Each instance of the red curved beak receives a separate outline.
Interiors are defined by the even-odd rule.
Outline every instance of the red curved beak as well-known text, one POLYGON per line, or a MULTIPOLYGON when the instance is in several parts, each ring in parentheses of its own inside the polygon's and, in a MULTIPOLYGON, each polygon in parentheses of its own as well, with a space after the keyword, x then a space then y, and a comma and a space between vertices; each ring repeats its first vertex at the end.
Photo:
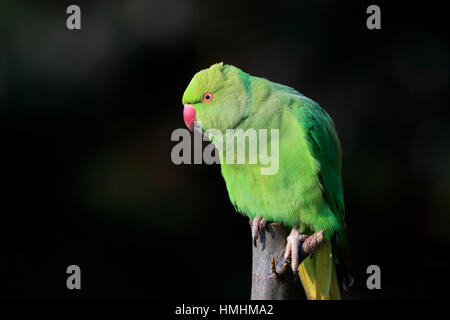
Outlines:
POLYGON ((193 104, 184 104, 184 108, 183 115, 184 121, 187 127, 192 131, 194 124, 194 123, 196 120, 196 113, 195 108, 191 105, 193 104))

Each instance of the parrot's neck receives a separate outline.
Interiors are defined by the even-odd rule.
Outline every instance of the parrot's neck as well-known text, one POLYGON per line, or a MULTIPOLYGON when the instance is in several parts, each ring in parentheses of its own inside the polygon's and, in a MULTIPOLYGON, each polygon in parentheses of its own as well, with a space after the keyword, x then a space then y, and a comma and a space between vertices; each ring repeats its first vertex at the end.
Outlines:
POLYGON ((276 91, 271 82, 265 79, 256 77, 250 76, 248 80, 250 91, 248 98, 248 109, 247 113, 242 120, 236 127, 244 130, 251 129, 280 129, 281 123, 281 114, 282 110, 280 100, 276 95, 276 91))

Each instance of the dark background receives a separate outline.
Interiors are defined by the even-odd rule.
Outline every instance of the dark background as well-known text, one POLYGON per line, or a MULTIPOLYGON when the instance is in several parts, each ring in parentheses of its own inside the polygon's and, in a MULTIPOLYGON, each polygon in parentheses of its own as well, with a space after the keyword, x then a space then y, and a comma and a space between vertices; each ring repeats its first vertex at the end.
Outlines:
MULTIPOLYGON (((450 233, 450 118, 448 114, 449 50, 446 10, 431 1, 421 8, 410 2, 396 2, 397 8, 380 1, 352 4, 345 1, 276 1, 254 4, 241 1, 125 1, 2 1, 0 8, 0 115, 1 152, 0 265, 0 296, 20 298, 128 298, 181 299, 250 298, 251 244, 247 219, 233 212, 218 165, 173 165, 170 158, 172 130, 183 127, 181 96, 194 73, 218 61, 233 64, 252 74, 294 87, 323 106, 334 119, 344 150, 344 185, 351 252, 350 269, 357 283, 343 298, 356 299, 429 298, 448 296, 450 233), (69 32, 66 27, 66 6, 75 3, 82 8, 82 30, 69 32), (82 291, 66 290, 66 268, 73 263, 82 269, 82 291), (381 291, 366 289, 366 268, 373 263, 382 267, 381 291), (381 6, 382 30, 366 29, 366 7, 372 3, 381 6)), ((300 286, 297 297, 304 298, 300 286)))

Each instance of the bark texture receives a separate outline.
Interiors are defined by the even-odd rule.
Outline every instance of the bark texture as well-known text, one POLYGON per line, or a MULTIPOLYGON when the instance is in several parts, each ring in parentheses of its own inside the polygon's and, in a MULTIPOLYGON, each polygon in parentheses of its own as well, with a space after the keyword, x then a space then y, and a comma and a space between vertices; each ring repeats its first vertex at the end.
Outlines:
POLYGON ((288 281, 281 281, 272 271, 272 257, 277 261, 284 261, 284 252, 286 245, 286 239, 288 235, 288 229, 281 224, 277 223, 270 223, 266 225, 265 231, 260 232, 257 242, 257 247, 253 246, 252 263, 252 279, 251 300, 287 300, 288 285, 288 281))
MULTIPOLYGON (((280 223, 268 223, 264 231, 260 231, 256 246, 253 246, 252 261, 252 279, 251 300, 284 300, 288 299, 288 288, 298 276, 291 271, 290 259, 285 259, 284 256, 286 245, 286 239, 290 231, 280 223)), ((323 231, 321 230, 306 238, 299 248, 299 264, 323 243, 323 231)), ((296 285, 302 285, 297 281, 296 285)))

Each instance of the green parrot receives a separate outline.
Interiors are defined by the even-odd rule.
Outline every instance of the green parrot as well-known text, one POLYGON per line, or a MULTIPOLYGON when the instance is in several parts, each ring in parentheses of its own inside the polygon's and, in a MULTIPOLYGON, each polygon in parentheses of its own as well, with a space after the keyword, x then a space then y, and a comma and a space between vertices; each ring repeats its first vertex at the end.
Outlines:
MULTIPOLYGON (((279 222, 292 229, 287 241, 285 257, 292 258, 291 266, 299 275, 308 299, 341 299, 337 277, 337 268, 343 266, 343 257, 347 247, 344 217, 344 201, 342 179, 341 148, 335 127, 330 117, 317 103, 290 87, 272 82, 260 77, 252 76, 233 66, 218 63, 195 74, 184 93, 182 100, 184 107, 184 121, 190 130, 199 122, 203 132, 213 129, 223 132, 230 129, 278 129, 279 169, 275 174, 261 175, 263 164, 259 162, 252 164, 241 164, 227 163, 221 153, 221 172, 226 184, 230 200, 238 212, 249 217, 253 225, 253 241, 255 246, 259 231, 268 222, 279 222), (323 230, 323 244, 299 265, 298 260, 298 247, 306 235, 310 235, 319 230, 323 230)), ((215 143, 214 136, 210 140, 215 143)))

